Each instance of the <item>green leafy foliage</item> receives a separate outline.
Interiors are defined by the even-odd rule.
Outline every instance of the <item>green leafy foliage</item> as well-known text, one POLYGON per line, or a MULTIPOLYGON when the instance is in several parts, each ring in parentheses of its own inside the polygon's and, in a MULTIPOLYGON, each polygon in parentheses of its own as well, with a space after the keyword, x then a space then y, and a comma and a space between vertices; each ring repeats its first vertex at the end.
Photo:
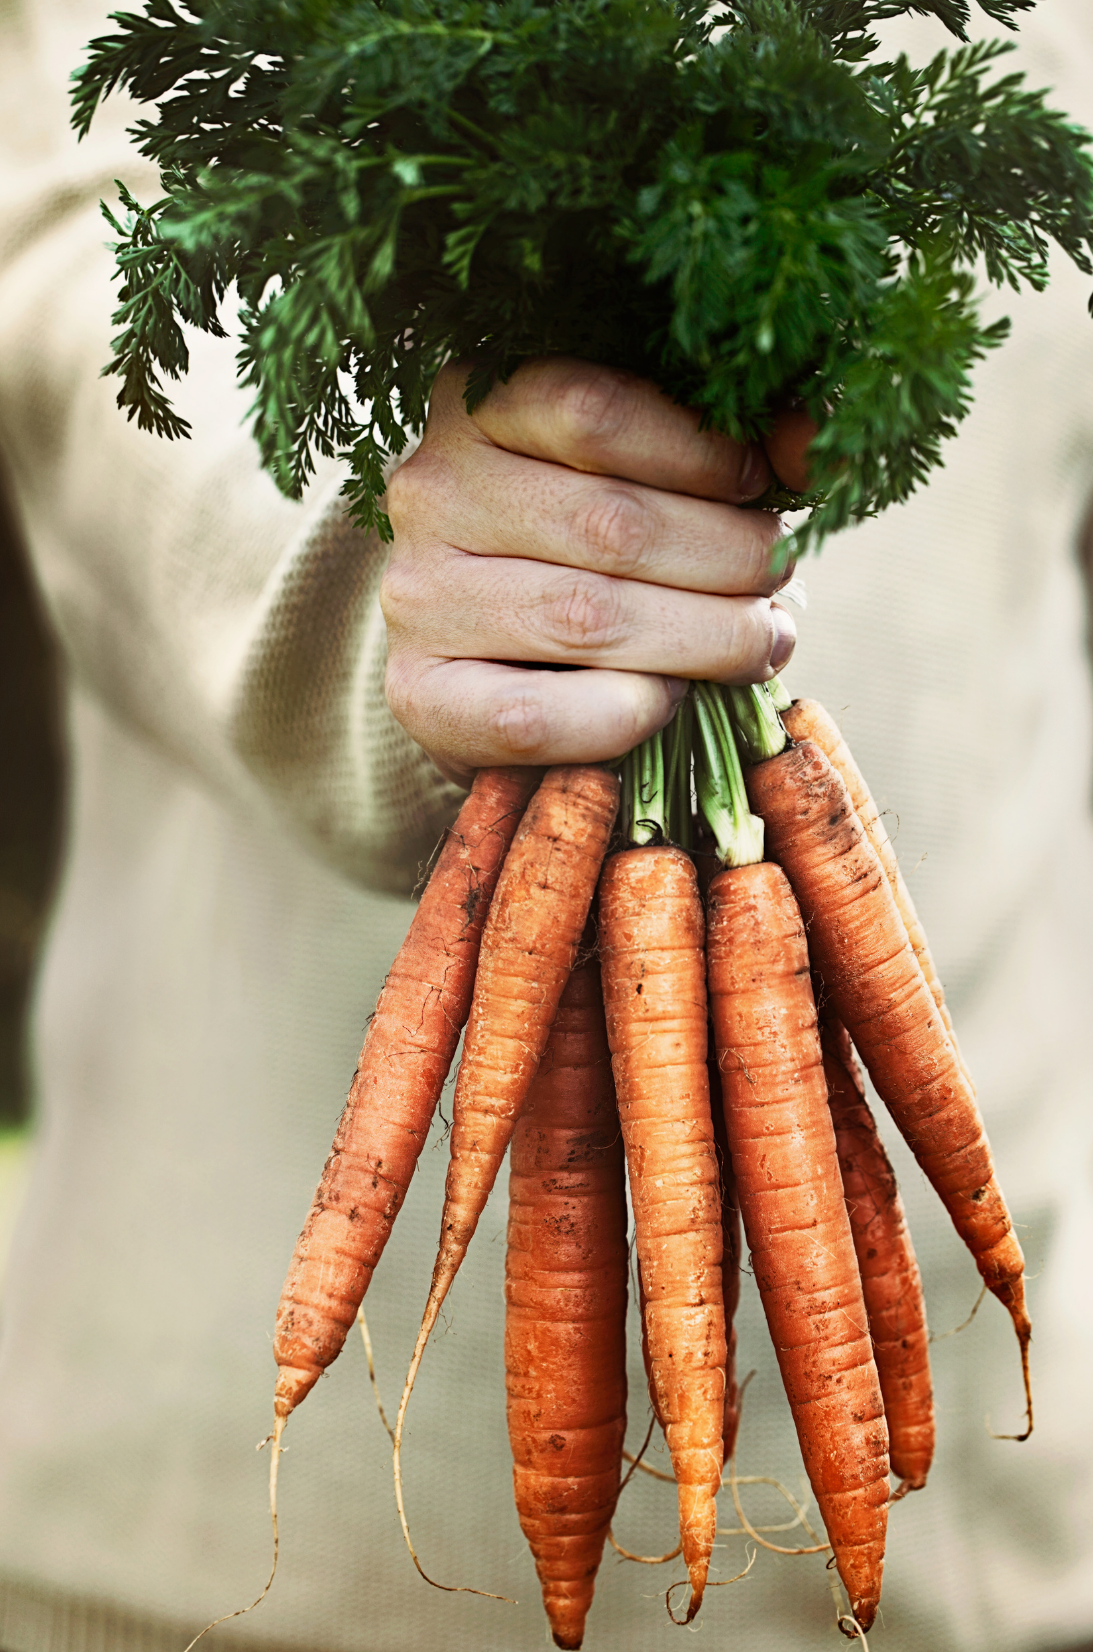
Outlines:
MULTIPOLYGON (((143 0, 143 13, 118 13, 74 79, 74 125, 85 133, 101 98, 121 88, 156 110, 133 133, 161 170, 162 198, 146 209, 123 193, 128 222, 117 225, 121 298, 111 371, 122 377, 119 401, 142 425, 170 437, 186 434, 162 387, 187 369, 184 323, 220 334, 220 305, 233 287, 241 303, 240 377, 254 390, 253 421, 264 460, 285 492, 299 494, 321 453, 349 460, 351 504, 362 523, 388 528, 377 506, 384 463, 423 422, 432 378, 448 356, 469 361, 468 405, 527 356, 563 352, 641 372, 730 434, 759 434, 788 400, 802 401, 820 422, 811 508, 797 548, 908 495, 927 474, 970 403, 970 368, 1006 331, 980 324, 973 292, 977 266, 995 283, 1045 285, 1051 243, 1093 271, 1093 177, 1086 136, 1011 73, 994 73, 1005 44, 963 44, 921 67, 880 59, 874 25, 902 13, 937 17, 962 41, 970 17, 966 0, 733 0, 717 11, 690 0, 143 0)), ((983 12, 1007 27, 1033 0, 978 0, 983 12)))

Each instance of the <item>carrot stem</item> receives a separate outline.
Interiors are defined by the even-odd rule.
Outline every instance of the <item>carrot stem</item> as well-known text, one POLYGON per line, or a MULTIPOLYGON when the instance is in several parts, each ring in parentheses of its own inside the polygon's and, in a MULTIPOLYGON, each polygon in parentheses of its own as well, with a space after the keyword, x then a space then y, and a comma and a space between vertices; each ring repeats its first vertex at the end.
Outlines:
POLYGON ((634 841, 649 842, 668 837, 667 802, 665 791, 665 774, 663 741, 659 733, 645 742, 639 749, 638 756, 640 778, 638 800, 643 811, 642 825, 645 829, 645 836, 634 841))
POLYGON ((691 813, 691 750, 693 738, 693 716, 691 696, 689 692, 680 705, 672 722, 664 733, 666 752, 665 762, 668 818, 670 827, 670 840, 689 852, 692 846, 691 813))
POLYGON ((763 686, 770 697, 775 709, 779 714, 789 709, 793 702, 793 698, 783 685, 779 677, 775 676, 769 679, 763 686))
POLYGON ((730 687, 728 691, 733 725, 746 762, 755 763, 779 755, 790 741, 774 703, 764 684, 753 684, 746 687, 730 687))
POLYGON ((630 842, 641 846, 668 840, 667 799, 665 793, 665 770, 662 738, 659 731, 628 754, 622 764, 623 792, 622 828, 630 842))
POLYGON ((694 692, 694 709, 699 739, 696 746, 695 781, 700 808, 715 838, 719 857, 726 866, 738 866, 756 863, 763 859, 764 824, 749 808, 741 763, 731 720, 719 684, 697 683, 694 692))
POLYGON ((618 764, 622 785, 622 831, 629 842, 639 847, 670 842, 689 850, 691 846, 691 751, 693 736, 693 718, 690 693, 683 700, 670 724, 627 754, 618 764))

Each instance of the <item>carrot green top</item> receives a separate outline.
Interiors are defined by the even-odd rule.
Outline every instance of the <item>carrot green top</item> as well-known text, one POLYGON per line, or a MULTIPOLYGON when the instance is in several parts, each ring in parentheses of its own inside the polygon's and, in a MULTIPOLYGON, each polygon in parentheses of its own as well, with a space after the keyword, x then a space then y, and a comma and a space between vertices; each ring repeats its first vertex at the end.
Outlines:
MULTIPOLYGON (((240 374, 254 389, 254 426, 266 463, 287 493, 299 493, 319 452, 345 456, 356 515, 388 531, 378 506, 384 458, 421 424, 435 368, 449 354, 471 358, 470 402, 530 353, 567 352, 645 373, 732 435, 760 433, 787 399, 800 398, 822 427, 810 455, 817 486, 795 549, 909 494, 939 460, 941 443, 969 408, 969 367, 1005 336, 1006 323, 981 324, 972 295, 977 266, 995 283, 1044 285, 1051 241, 1088 271, 1093 225, 1089 138, 997 64, 1005 44, 963 44, 920 67, 884 56, 872 25, 905 12, 937 17, 962 40, 970 17, 967 0, 696 0, 145 0, 93 46, 74 83, 75 125, 85 131, 101 98, 120 86, 159 111, 135 128, 139 146, 161 166, 163 198, 144 207, 123 192, 129 221, 117 225, 121 296, 112 364, 129 416, 169 437, 187 433, 161 384, 188 368, 183 321, 217 334, 228 289, 241 300, 240 374)), ((1033 0, 979 0, 980 10, 1005 27, 1033 0)))

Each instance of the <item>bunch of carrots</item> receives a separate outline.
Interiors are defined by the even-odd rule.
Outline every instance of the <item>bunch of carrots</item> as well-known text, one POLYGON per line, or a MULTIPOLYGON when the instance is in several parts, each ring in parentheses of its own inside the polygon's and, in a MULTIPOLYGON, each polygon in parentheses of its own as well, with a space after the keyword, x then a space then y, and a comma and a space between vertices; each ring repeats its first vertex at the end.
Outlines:
MULTIPOLYGON (((395 1490, 405 1530, 399 1456, 408 1397, 428 1339, 512 1142, 505 1354, 517 1502, 558 1646, 580 1647, 597 1568, 622 1482, 628 1175, 650 1398, 671 1452, 692 1620, 707 1586, 717 1495, 740 1421, 732 1324, 746 1239, 811 1482, 859 1636, 878 1610, 889 1503, 926 1482, 935 1439, 922 1288, 895 1181, 864 1096, 859 1059, 1018 1333, 1031 1429, 1023 1262, 928 947, 868 787, 822 707, 787 699, 776 682, 742 689, 695 683, 670 727, 614 765, 483 771, 445 842, 374 1014, 342 1120, 290 1267, 278 1312, 271 1504, 285 1421, 342 1348, 404 1200, 464 1027, 439 1251, 394 1433, 395 1490)), ((974 278, 1044 287, 1050 243, 1093 271, 1093 141, 1011 74, 990 82, 999 43, 967 42, 966 0, 568 0, 360 0, 353 4, 144 0, 143 14, 118 12, 75 78, 75 124, 84 133, 101 99, 122 88, 159 113, 131 130, 160 173, 162 198, 146 209, 123 188, 114 360, 128 416, 170 438, 188 432, 163 391, 188 365, 183 323, 222 337, 221 303, 232 289, 242 306, 241 364, 267 469, 295 497, 321 454, 341 453, 358 521, 385 534, 383 463, 424 421, 430 385, 443 360, 474 361, 464 392, 470 409, 523 359, 553 353, 612 363, 651 380, 720 432, 763 441, 778 483, 761 508, 808 508, 794 550, 910 495, 970 407, 969 368, 1006 335, 975 313, 974 278), (883 19, 932 14, 963 42, 918 70, 870 32, 883 19)), ((983 13, 1008 26, 1033 0, 978 0, 983 13)))
POLYGON ((464 1026, 438 1257, 394 1432, 396 1493, 405 1531, 399 1456, 408 1397, 428 1339, 512 1143, 504 1353, 517 1511, 535 1561, 556 1645, 579 1648, 621 1482, 626 1405, 627 1217, 623 1171, 629 1177, 649 1396, 671 1454, 692 1620, 702 1603, 715 1535, 715 1499, 734 1451, 740 1404, 733 1357, 742 1225, 807 1470, 857 1633, 869 1630, 879 1604, 889 1504, 926 1481, 935 1441, 923 1290, 898 1190, 864 1094, 856 1053, 1017 1332, 1032 1430, 1023 1261, 926 940, 870 791, 833 722, 816 701, 789 701, 777 680, 745 689, 695 683, 670 726, 616 765, 481 771, 444 844, 373 1016, 339 1129, 290 1267, 277 1315, 274 1474, 286 1419, 342 1348, 406 1194, 464 1026))

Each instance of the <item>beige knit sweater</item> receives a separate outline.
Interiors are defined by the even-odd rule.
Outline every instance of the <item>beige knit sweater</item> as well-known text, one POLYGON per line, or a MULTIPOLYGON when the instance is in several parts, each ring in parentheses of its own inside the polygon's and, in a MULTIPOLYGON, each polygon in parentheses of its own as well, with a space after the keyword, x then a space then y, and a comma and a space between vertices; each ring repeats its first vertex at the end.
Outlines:
MULTIPOLYGON (((206 1620, 253 1597, 269 1566, 263 1462, 252 1447, 268 1430, 273 1373, 268 1339, 281 1278, 344 1096, 367 1013, 409 917, 404 894, 457 797, 392 721, 382 699, 384 636, 375 598, 381 551, 340 523, 333 472, 299 506, 283 502, 257 469, 228 348, 194 341, 194 370, 178 395, 196 439, 169 446, 125 423, 97 370, 107 354, 111 264, 96 203, 117 174, 147 196, 155 183, 125 145, 119 107, 81 149, 67 135, 64 79, 106 8, 94 0, 0 0, 0 442, 8 481, 68 663, 74 788, 68 862, 40 990, 35 1030, 42 1121, 33 1187, 16 1242, 0 1337, 0 1646, 11 1652, 178 1652, 206 1620)), ((1093 982, 1093 837, 1089 817, 1091 731, 1082 592, 1073 551, 1093 488, 1093 328, 1085 313, 1088 282, 1064 267, 1047 298, 1006 298, 1016 337, 978 373, 978 408, 928 493, 834 545, 806 573, 812 600, 788 684, 825 700, 843 725, 884 806, 943 970, 1029 1258, 1039 1422, 1028 1447, 990 1440, 1020 1419, 1018 1367, 1006 1316, 992 1301, 960 1336, 934 1344, 941 1442, 931 1486, 894 1510, 879 1646, 895 1652, 1045 1652, 1093 1637, 1093 1414, 1087 1400, 1093 1357, 1093 1085, 1088 1054, 1093 982)), ((434 1577, 516 1596, 519 1606, 429 1590, 401 1549, 388 1456, 356 1343, 293 1420, 282 1475, 282 1569, 261 1610, 214 1632, 221 1643, 313 1652, 523 1652, 546 1643, 534 1577, 510 1502, 501 1364, 502 1187, 490 1207, 413 1401, 406 1457, 408 1507, 420 1553, 434 1577)), ((835 1636, 823 1561, 761 1554, 747 1580, 707 1598, 701 1633, 758 1652, 804 1652, 835 1636)), ((446 1155, 437 1132, 367 1302, 383 1389, 394 1398, 427 1287, 446 1155)), ((755 1296, 745 1279, 739 1357, 751 1369, 738 1469, 799 1484, 799 1458, 755 1296)), ((1093 20, 1086 0, 1046 0, 1024 29, 1023 61, 1069 110, 1093 125, 1093 20)), ((607 1560, 586 1644, 627 1652, 677 1645, 661 1596, 675 1574, 607 1560)), ((897 1143, 936 1330, 962 1321, 978 1294, 975 1270, 897 1143)), ((616 1527, 625 1546, 654 1554, 672 1546, 671 1494, 648 1480, 627 1490, 616 1527)), ((715 1567, 729 1578, 746 1563, 740 1537, 725 1536, 715 1567)), ((638 1359, 632 1379, 632 1434, 643 1433, 647 1411, 638 1359)), ((773 1492, 753 1489, 752 1520, 784 1519, 773 1492)), ((925 24, 905 31, 920 56, 935 39, 925 24)))

